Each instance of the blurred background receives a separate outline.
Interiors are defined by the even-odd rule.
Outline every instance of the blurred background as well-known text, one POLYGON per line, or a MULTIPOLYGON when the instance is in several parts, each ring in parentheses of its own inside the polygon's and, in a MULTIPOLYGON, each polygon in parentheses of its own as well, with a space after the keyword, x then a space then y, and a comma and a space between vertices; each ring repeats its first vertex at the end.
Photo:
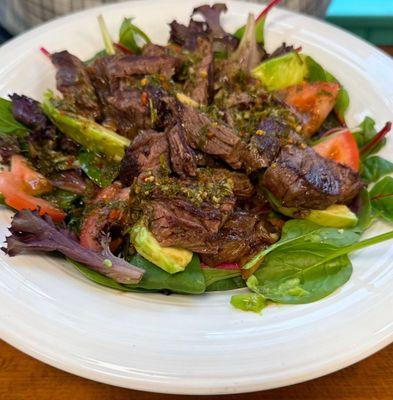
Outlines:
MULTIPOLYGON (((393 0, 284 0, 281 5, 285 7, 324 19, 356 34, 370 42, 393 54, 393 0)), ((53 18, 79 10, 105 4, 117 2, 112 0, 0 0, 0 43, 4 42, 13 36, 53 18)))

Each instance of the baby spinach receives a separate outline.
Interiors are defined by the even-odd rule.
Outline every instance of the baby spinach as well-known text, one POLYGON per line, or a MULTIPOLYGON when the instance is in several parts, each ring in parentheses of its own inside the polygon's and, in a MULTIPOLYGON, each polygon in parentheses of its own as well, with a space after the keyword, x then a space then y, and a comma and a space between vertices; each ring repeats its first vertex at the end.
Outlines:
POLYGON ((232 296, 230 302, 234 307, 243 311, 250 311, 260 313, 262 309, 266 307, 266 301, 265 297, 257 293, 248 293, 246 294, 238 294, 232 296))
POLYGON ((141 288, 149 290, 161 290, 166 289, 177 293, 200 294, 204 292, 206 287, 205 283, 205 279, 200 266, 199 258, 195 255, 187 266, 184 271, 174 274, 170 274, 148 261, 139 255, 135 255, 128 261, 132 264, 145 270, 145 272, 140 282, 135 285, 125 285, 130 288, 141 288))
POLYGON ((279 241, 259 253, 242 268, 245 269, 250 269, 260 262, 264 257, 273 251, 281 248, 286 250, 302 248, 310 244, 325 245, 338 245, 345 246, 356 242, 359 238, 359 234, 351 230, 347 230, 328 227, 324 227, 310 221, 293 219, 286 222, 283 228, 281 238, 279 241))
POLYGON ((186 294, 202 294, 205 290, 205 284, 204 277, 201 270, 198 257, 195 254, 192 260, 183 272, 172 275, 157 267, 139 255, 135 255, 129 259, 130 263, 145 270, 142 280, 137 284, 120 284, 111 279, 104 276, 88 268, 84 265, 68 259, 86 278, 100 285, 123 291, 140 292, 158 292, 164 290, 169 290, 172 292, 186 294))
POLYGON ((109 161, 105 158, 93 152, 81 152, 78 156, 81 168, 90 179, 101 188, 104 188, 110 185, 117 176, 119 171, 119 163, 109 161))
POLYGON ((0 98, 0 135, 6 135, 25 136, 29 130, 25 126, 16 121, 12 113, 12 102, 3 98, 0 98))
POLYGON ((132 23, 132 18, 124 18, 120 28, 119 37, 119 43, 121 44, 131 51, 136 54, 140 54, 140 43, 142 42, 146 44, 151 42, 150 38, 145 34, 142 30, 132 23))
POLYGON ((220 268, 202 268, 203 276, 204 274, 205 282, 206 286, 209 286, 218 281, 240 276, 241 274, 240 270, 218 269, 220 268))
POLYGON ((352 230, 357 233, 361 234, 370 226, 373 220, 371 205, 369 194, 367 189, 363 188, 359 194, 357 212, 358 222, 356 226, 352 230))
POLYGON ((381 180, 374 185, 370 192, 370 199, 372 208, 375 213, 383 218, 389 222, 393 222, 393 177, 387 176, 381 180))
MULTIPOLYGON (((316 81, 335 82, 339 82, 331 73, 327 71, 318 63, 310 56, 306 56, 305 60, 308 68, 307 80, 311 82, 316 81)), ((344 121, 344 115, 349 105, 350 100, 347 90, 341 87, 336 100, 335 110, 341 121, 344 121)))
POLYGON ((289 304, 302 304, 312 302, 327 296, 348 281, 352 272, 352 265, 348 257, 349 253, 393 238, 393 231, 356 243, 348 244, 340 243, 334 240, 321 243, 312 242, 304 243, 302 247, 298 246, 284 246, 269 254, 264 261, 260 269, 251 278, 250 287, 267 298, 277 302, 289 304))
POLYGON ((221 280, 219 280, 213 283, 206 287, 206 292, 221 291, 225 291, 232 290, 245 287, 246 286, 246 282, 245 281, 241 276, 237 276, 237 277, 228 278, 221 280))
POLYGON ((384 176, 393 173, 393 163, 379 156, 371 156, 365 160, 362 164, 361 175, 363 179, 368 183, 376 182, 377 181, 384 176))

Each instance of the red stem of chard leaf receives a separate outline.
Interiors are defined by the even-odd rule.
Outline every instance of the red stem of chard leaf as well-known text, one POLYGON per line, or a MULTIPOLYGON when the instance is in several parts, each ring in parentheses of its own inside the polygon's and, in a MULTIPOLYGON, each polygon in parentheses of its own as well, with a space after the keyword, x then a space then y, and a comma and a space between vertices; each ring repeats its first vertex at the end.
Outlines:
POLYGON ((371 150, 388 134, 392 127, 392 123, 390 121, 385 124, 385 125, 381 130, 381 131, 376 134, 370 142, 363 146, 360 150, 360 154, 363 155, 371 150))
POLYGON ((44 47, 40 47, 40 49, 39 49, 41 53, 47 57, 50 57, 50 52, 46 49, 44 47))
POLYGON ((114 47, 118 49, 127 54, 133 55, 134 53, 127 48, 123 45, 119 43, 113 43, 114 47))
POLYGON ((279 4, 282 0, 272 0, 257 17, 256 20, 257 21, 258 21, 264 17, 265 16, 266 16, 269 11, 274 7, 279 4))

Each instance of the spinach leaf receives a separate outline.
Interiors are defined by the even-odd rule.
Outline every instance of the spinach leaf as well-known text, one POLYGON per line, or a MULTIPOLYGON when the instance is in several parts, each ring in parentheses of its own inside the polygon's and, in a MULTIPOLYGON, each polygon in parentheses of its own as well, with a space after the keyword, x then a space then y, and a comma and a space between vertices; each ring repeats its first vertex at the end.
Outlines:
MULTIPOLYGON (((264 44, 264 29, 266 18, 267 17, 263 17, 256 21, 255 28, 255 34, 257 43, 262 44, 264 44)), ((237 39, 241 40, 244 34, 246 29, 246 25, 244 25, 239 28, 238 28, 234 34, 234 35, 237 39)))
POLYGON ((324 245, 343 246, 355 243, 359 238, 359 234, 358 234, 352 230, 347 230, 328 227, 324 227, 310 221, 304 220, 293 219, 286 222, 283 228, 281 238, 279 241, 259 253, 242 268, 245 269, 250 269, 260 262, 269 253, 279 248, 286 248, 284 250, 301 248, 310 244, 324 245))
POLYGON ((121 44, 134 53, 138 54, 140 53, 140 49, 139 42, 149 43, 151 42, 150 38, 139 28, 132 23, 132 18, 124 18, 120 28, 119 37, 119 43, 121 44))
POLYGON ((246 294, 238 294, 232 296, 230 302, 234 307, 239 309, 243 311, 250 311, 260 313, 262 309, 266 307, 266 301, 265 297, 257 293, 250 293, 246 294))
MULTIPOLYGON (((364 147, 373 140, 373 139, 378 133, 375 127, 375 121, 369 117, 365 117, 361 124, 360 123, 359 128, 352 132, 357 142, 359 150, 364 147)), ((374 147, 365 153, 361 155, 361 159, 364 160, 370 155, 378 152, 385 146, 386 142, 386 138, 381 139, 374 147)))
POLYGON ((393 231, 353 244, 342 246, 338 243, 308 243, 301 247, 286 248, 285 246, 268 255, 260 269, 251 277, 249 287, 253 290, 276 302, 291 304, 303 304, 318 300, 328 295, 348 281, 352 272, 352 266, 348 256, 350 252, 388 240, 393 239, 393 231))
POLYGON ((81 152, 78 156, 81 168, 90 179, 101 188, 104 188, 110 185, 119 173, 119 163, 111 162, 107 160, 103 157, 93 152, 81 152))
POLYGON ((367 190, 364 187, 360 192, 358 201, 359 201, 357 213, 358 221, 357 225, 352 229, 355 232, 360 234, 364 232, 371 224, 373 220, 372 212, 369 194, 367 190))
POLYGON ((393 178, 389 176, 385 177, 374 185, 370 192, 370 198, 372 209, 380 216, 389 222, 393 222, 393 178))
POLYGON ((0 135, 7 135, 24 136, 28 133, 28 129, 23 125, 16 121, 12 113, 12 102, 6 99, 0 98, 0 135))
POLYGON ((240 276, 241 274, 240 270, 233 270, 214 268, 202 268, 203 276, 204 274, 205 282, 206 286, 209 286, 218 281, 240 276))
POLYGON ((379 156, 371 156, 365 160, 362 164, 361 175, 364 180, 368 183, 375 182, 384 176, 393 173, 393 163, 379 156))
POLYGON ((130 288, 141 288, 151 290, 161 290, 166 289, 177 293, 200 294, 204 292, 206 287, 204 277, 200 265, 199 258, 195 255, 184 271, 174 274, 170 274, 148 261, 139 255, 135 255, 128 261, 132 264, 144 269, 145 271, 141 281, 136 285, 124 285, 130 288))
MULTIPOLYGON (((311 82, 315 81, 338 82, 338 81, 331 73, 327 71, 318 63, 311 57, 307 55, 306 62, 308 70, 307 80, 311 82)), ((334 108, 341 121, 344 121, 344 115, 349 105, 350 101, 348 93, 343 87, 341 87, 337 97, 335 108, 334 108)))
POLYGON ((236 277, 234 277, 216 281, 209 286, 206 287, 206 292, 221 291, 226 291, 246 287, 246 281, 240 276, 236 277))

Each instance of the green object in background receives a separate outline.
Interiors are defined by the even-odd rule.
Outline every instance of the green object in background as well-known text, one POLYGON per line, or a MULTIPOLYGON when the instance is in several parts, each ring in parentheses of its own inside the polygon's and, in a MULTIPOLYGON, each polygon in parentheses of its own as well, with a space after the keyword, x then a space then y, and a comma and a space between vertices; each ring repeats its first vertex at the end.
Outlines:
POLYGON ((393 45, 393 0, 333 0, 327 12, 326 20, 358 35, 376 45, 393 45))

